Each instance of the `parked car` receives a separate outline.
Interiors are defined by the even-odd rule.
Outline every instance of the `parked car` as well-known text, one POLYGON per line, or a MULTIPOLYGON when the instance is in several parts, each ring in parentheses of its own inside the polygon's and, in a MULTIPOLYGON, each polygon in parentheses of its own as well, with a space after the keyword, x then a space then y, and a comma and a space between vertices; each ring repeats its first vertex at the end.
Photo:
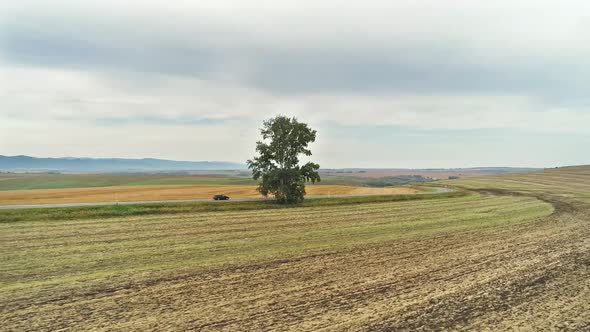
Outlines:
POLYGON ((229 200, 230 198, 229 196, 222 194, 218 194, 213 196, 213 200, 229 200))

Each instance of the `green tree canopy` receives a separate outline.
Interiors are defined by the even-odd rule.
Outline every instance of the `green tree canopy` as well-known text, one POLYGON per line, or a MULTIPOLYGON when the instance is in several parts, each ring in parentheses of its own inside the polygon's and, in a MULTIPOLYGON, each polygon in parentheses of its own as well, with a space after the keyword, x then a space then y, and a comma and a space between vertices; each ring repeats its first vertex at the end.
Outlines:
POLYGON ((320 166, 310 161, 300 167, 299 160, 299 155, 311 156, 312 154, 307 146, 316 140, 316 131, 309 128, 307 124, 298 122, 297 119, 279 115, 274 118, 264 121, 261 133, 263 140, 256 143, 256 151, 260 154, 247 162, 248 166, 252 171, 253 179, 262 181, 257 189, 263 196, 273 195, 280 203, 298 203, 304 199, 305 191, 305 183, 309 181, 313 183, 321 181, 318 171, 320 166))

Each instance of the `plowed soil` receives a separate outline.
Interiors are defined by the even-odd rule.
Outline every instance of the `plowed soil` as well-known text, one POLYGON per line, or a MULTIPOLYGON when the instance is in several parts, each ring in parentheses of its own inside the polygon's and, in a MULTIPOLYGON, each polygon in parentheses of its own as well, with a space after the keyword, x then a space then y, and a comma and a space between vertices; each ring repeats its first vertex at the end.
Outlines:
POLYGON ((495 177, 468 196, 425 201, 378 203, 265 211, 227 212, 98 220, 17 222, 0 225, 1 272, 0 317, 2 330, 123 330, 127 331, 200 330, 252 331, 273 330, 314 331, 416 331, 449 330, 502 331, 590 330, 590 205, 584 200, 547 192, 507 189, 500 182, 494 190, 495 177))

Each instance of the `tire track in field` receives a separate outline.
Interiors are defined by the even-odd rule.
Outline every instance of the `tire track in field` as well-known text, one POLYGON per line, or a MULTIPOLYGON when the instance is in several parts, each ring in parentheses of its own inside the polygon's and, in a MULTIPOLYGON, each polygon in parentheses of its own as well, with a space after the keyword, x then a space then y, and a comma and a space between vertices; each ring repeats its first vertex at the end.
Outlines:
POLYGON ((586 204, 542 193, 536 193, 526 192, 504 189, 480 188, 463 188, 463 189, 480 193, 499 196, 508 196, 531 197, 535 198, 550 204, 554 207, 554 211, 552 215, 555 216, 563 214, 570 214, 587 208, 586 204))

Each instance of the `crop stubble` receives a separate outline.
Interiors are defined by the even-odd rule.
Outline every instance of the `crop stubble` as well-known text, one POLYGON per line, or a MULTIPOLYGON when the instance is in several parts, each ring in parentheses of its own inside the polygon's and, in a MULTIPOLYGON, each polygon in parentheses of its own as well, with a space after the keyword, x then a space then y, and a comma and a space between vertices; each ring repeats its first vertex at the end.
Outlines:
POLYGON ((550 191, 530 190, 530 186, 506 189, 514 183, 491 178, 487 182, 477 179, 480 193, 465 197, 437 200, 264 211, 212 213, 100 220, 24 222, 1 225, 2 251, 11 250, 11 254, 3 257, 1 315, 5 330, 33 329, 138 330, 416 330, 466 329, 484 330, 533 329, 586 330, 590 328, 590 209, 584 198, 576 199, 566 195, 566 185, 550 191))

